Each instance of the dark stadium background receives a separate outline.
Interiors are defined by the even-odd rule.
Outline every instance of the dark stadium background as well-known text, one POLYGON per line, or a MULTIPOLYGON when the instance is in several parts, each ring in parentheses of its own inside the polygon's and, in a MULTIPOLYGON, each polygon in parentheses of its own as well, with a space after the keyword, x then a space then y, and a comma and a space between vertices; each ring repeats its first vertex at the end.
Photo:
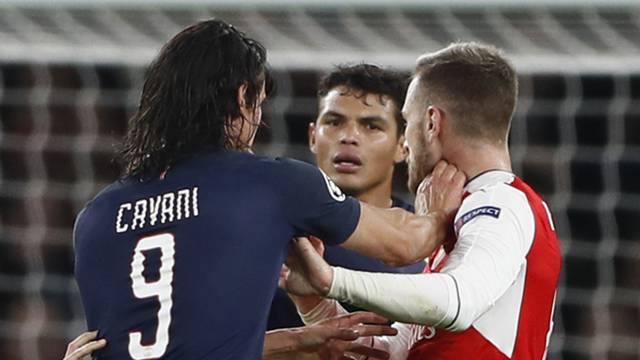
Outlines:
MULTIPOLYGON (((47 7, 0 4, 0 52, 0 359, 61 359, 68 340, 85 329, 82 309, 73 277, 72 226, 75 215, 101 187, 117 178, 118 170, 111 158, 137 102, 146 64, 161 43, 181 26, 214 15, 240 24, 256 19, 270 23, 262 29, 279 32, 298 45, 308 40, 294 29, 306 26, 296 18, 302 16, 324 30, 326 39, 309 45, 312 60, 294 58, 288 63, 287 43, 256 30, 255 22, 247 32, 264 41, 275 57, 274 73, 278 86, 278 94, 267 102, 264 116, 267 126, 260 131, 257 152, 312 160, 307 149, 307 125, 316 115, 316 84, 322 73, 340 61, 358 62, 368 56, 383 65, 392 65, 408 73, 417 55, 460 38, 459 33, 448 33, 449 26, 464 26, 475 39, 505 47, 520 72, 520 100, 511 135, 515 171, 542 193, 551 207, 564 252, 564 267, 555 316, 556 325, 549 352, 549 359, 640 359, 640 91, 640 45, 640 17, 634 4, 611 8, 597 4, 589 7, 463 8, 446 8, 448 21, 441 21, 441 8, 424 7, 359 9, 327 8, 260 9, 174 8, 105 9, 63 8, 53 12, 47 7), (134 53, 122 61, 101 58, 102 48, 93 59, 86 57, 87 40, 78 40, 62 26, 58 33, 50 29, 59 26, 61 13, 91 26, 91 19, 106 16, 103 12, 112 13, 148 39, 139 46, 152 51, 137 56, 136 39, 122 39, 121 54, 134 53), (392 12, 401 12, 403 19, 434 41, 427 46, 412 44, 390 20, 392 12), (370 37, 385 37, 398 48, 370 47, 353 31, 353 19, 370 31, 370 37), (42 49, 42 43, 34 40, 32 24, 58 40, 68 36, 65 49, 42 49), (497 15, 538 48, 516 47, 511 35, 494 20, 497 15), (162 33, 146 23, 158 11, 176 26, 162 33), (567 48, 567 35, 582 45, 567 48), (606 25, 606 31, 596 27, 593 16, 606 25), (549 17, 558 28, 545 28, 549 17), (16 13, 30 21, 11 19, 16 13), (341 50, 322 57, 336 47, 341 50), (24 49, 39 50, 30 55, 24 49), (77 47, 79 59, 73 59, 77 47)), ((404 169, 400 167, 395 187, 406 199, 404 169)), ((114 31, 108 21, 96 25, 96 33, 114 31)))

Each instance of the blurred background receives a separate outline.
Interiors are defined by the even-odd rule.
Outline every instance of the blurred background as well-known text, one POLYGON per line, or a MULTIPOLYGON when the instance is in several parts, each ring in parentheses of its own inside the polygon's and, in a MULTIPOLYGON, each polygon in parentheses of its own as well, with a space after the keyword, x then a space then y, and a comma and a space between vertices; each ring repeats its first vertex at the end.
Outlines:
MULTIPOLYGON (((520 74, 520 100, 511 135, 514 170, 543 194, 554 213, 564 255, 564 268, 556 306, 556 325, 549 349, 549 359, 640 359, 640 6, 637 0, 601 0, 475 1, 470 5, 458 0, 389 1, 369 0, 278 1, 80 0, 0 0, 0 359, 61 359, 68 341, 85 329, 82 307, 73 277, 72 227, 75 215, 98 190, 115 179, 119 173, 111 160, 128 118, 136 108, 145 68, 164 42, 188 24, 214 16, 229 21, 266 45, 279 93, 267 103, 264 117, 269 126, 260 132, 258 152, 312 161, 307 148, 307 124, 316 116, 316 83, 320 76, 335 64, 367 61, 409 72, 420 53, 436 50, 455 40, 475 40, 503 47, 520 74)), ((405 174, 398 172, 397 193, 409 199, 404 188, 405 174)))

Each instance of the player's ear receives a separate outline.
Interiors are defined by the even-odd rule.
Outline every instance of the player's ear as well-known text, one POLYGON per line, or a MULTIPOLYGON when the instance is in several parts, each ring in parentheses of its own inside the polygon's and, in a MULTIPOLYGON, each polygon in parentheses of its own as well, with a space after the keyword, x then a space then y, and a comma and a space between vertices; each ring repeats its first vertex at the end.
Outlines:
POLYGON ((315 137, 316 127, 316 123, 314 122, 310 122, 308 128, 308 137, 309 147, 312 153, 316 154, 316 142, 315 137))
POLYGON ((398 164, 405 161, 407 154, 408 156, 406 149, 404 145, 405 143, 405 139, 404 135, 400 135, 398 139, 394 155, 394 163, 398 164))
POLYGON ((248 86, 247 83, 242 83, 244 84, 241 84, 237 91, 237 102, 240 110, 246 109, 246 94, 248 86))
POLYGON ((426 116, 425 127, 425 132, 426 140, 430 142, 436 139, 440 133, 442 128, 443 122, 443 112, 440 108, 433 106, 429 106, 426 111, 425 116, 426 116))

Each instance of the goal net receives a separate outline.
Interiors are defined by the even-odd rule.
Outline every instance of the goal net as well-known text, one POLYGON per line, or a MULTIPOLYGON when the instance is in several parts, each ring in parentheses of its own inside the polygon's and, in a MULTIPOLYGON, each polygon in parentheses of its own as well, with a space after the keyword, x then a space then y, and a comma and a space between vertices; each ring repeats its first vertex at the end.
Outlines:
MULTIPOLYGON (((0 359, 60 359, 68 341, 85 329, 83 311, 73 277, 72 227, 75 214, 102 188, 119 174, 111 159, 137 102, 145 67, 166 40, 188 24, 214 16, 226 20, 266 44, 278 87, 278 95, 267 104, 264 117, 269 126, 259 133, 258 152, 313 161, 307 148, 306 128, 316 115, 316 84, 322 73, 339 63, 365 61, 410 71, 417 56, 457 40, 474 40, 500 46, 515 63, 521 82, 520 100, 511 135, 514 170, 541 192, 553 210, 564 256, 564 267, 556 307, 556 324, 549 351, 549 359, 638 359, 640 355, 640 8, 631 1, 539 1, 519 6, 496 0, 469 7, 462 1, 320 1, 223 1, 88 1, 0 0, 0 359)), ((396 190, 407 198, 404 174, 397 175, 396 190)))

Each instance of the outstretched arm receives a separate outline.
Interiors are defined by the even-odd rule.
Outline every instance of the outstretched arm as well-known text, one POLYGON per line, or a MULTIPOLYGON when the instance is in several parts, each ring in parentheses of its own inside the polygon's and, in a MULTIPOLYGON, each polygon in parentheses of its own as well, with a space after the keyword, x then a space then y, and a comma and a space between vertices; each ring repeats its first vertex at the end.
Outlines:
MULTIPOLYGON (((296 238, 287 261, 290 270, 280 285, 288 292, 300 296, 319 295, 354 304, 401 322, 433 325, 440 324, 446 321, 450 312, 456 307, 450 303, 450 298, 455 295, 455 289, 442 279, 443 274, 400 274, 370 273, 329 266, 315 249, 308 238, 296 238)), ((302 303, 307 308, 311 305, 302 303)))
POLYGON ((399 274, 366 273, 340 268, 331 268, 319 255, 307 239, 298 239, 294 244, 294 255, 298 261, 291 262, 292 272, 285 283, 288 291, 302 295, 317 294, 348 302, 402 322, 414 323, 444 328, 454 331, 465 330, 497 301, 522 272, 522 267, 533 238, 533 217, 523 195, 521 200, 511 193, 497 195, 487 191, 475 193, 467 199, 461 211, 457 241, 441 273, 419 274, 415 275, 399 274), (482 212, 488 201, 502 212, 488 216, 482 212), (300 287, 297 283, 306 283, 307 287, 300 287))

